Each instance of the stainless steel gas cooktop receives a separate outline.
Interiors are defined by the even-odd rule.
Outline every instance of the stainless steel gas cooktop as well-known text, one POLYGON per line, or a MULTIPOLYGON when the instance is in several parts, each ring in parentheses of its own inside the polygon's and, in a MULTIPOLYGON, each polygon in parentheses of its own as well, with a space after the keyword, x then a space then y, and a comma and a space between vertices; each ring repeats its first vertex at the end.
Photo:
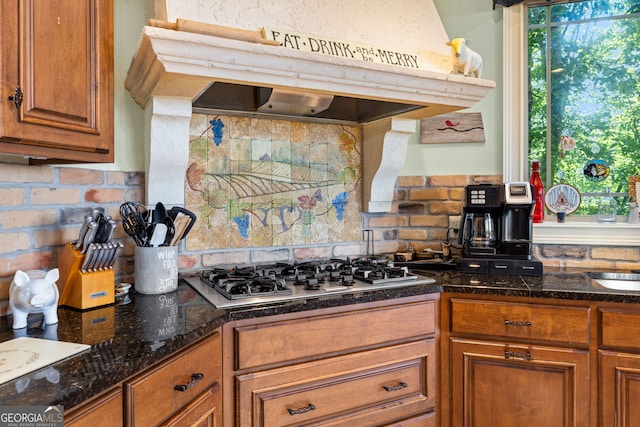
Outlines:
POLYGON ((383 289, 396 288, 435 283, 435 279, 410 273, 406 267, 395 267, 387 260, 383 261, 366 259, 350 260, 333 259, 327 260, 288 264, 283 263, 228 269, 214 269, 202 271, 200 275, 182 278, 206 299, 218 308, 252 306, 269 303, 309 298, 317 298, 330 295, 359 293, 383 289))

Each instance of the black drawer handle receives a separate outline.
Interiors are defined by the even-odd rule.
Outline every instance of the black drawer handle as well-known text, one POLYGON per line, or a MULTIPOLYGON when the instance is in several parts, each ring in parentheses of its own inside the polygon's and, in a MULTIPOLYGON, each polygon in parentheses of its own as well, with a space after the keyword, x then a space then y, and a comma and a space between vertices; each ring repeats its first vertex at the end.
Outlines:
POLYGON ((530 321, 511 321, 507 319, 504 322, 506 326, 526 327, 532 327, 532 322, 530 321))
POLYGON ((294 409, 288 408, 287 410, 291 416, 295 415, 302 414, 312 411, 316 409, 316 406, 310 403, 307 406, 296 409, 294 409))
POLYGON ((408 387, 408 384, 404 382, 400 382, 396 385, 391 386, 385 385, 382 387, 388 392, 390 392, 400 390, 408 387))
POLYGON ((181 385, 176 385, 174 386, 174 390, 178 391, 183 392, 191 388, 197 384, 198 382, 204 378, 204 374, 198 373, 193 373, 195 374, 191 374, 191 378, 189 382, 189 383, 181 385))

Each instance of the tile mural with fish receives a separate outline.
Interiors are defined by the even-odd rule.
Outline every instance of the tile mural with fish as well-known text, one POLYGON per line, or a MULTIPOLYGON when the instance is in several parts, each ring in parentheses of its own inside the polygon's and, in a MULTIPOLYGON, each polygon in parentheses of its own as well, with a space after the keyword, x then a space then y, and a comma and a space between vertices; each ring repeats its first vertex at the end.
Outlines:
POLYGON ((361 129, 357 126, 295 122, 288 121, 200 114, 193 114, 190 127, 190 156, 185 185, 187 208, 197 213, 199 220, 187 243, 188 250, 275 246, 350 241, 359 241, 361 237, 361 152, 361 129))

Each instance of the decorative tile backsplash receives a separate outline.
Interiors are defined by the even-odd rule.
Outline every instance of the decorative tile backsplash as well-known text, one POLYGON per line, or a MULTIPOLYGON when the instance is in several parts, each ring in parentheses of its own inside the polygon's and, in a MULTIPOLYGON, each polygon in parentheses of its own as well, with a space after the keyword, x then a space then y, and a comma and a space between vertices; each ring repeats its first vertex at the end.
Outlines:
POLYGON ((357 126, 319 124, 262 119, 194 114, 191 121, 190 138, 190 158, 185 187, 187 207, 204 219, 198 225, 199 229, 187 243, 188 250, 278 246, 361 240, 360 172, 361 168, 361 129, 357 126))

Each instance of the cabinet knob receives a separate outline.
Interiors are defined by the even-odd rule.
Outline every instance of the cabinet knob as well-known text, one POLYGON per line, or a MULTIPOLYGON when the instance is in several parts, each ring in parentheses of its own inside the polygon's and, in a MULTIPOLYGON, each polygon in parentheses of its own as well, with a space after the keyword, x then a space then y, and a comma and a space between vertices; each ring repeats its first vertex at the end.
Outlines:
POLYGON ((20 86, 18 85, 15 90, 14 95, 8 96, 8 100, 13 102, 17 109, 19 109, 22 103, 23 99, 23 94, 20 86))

